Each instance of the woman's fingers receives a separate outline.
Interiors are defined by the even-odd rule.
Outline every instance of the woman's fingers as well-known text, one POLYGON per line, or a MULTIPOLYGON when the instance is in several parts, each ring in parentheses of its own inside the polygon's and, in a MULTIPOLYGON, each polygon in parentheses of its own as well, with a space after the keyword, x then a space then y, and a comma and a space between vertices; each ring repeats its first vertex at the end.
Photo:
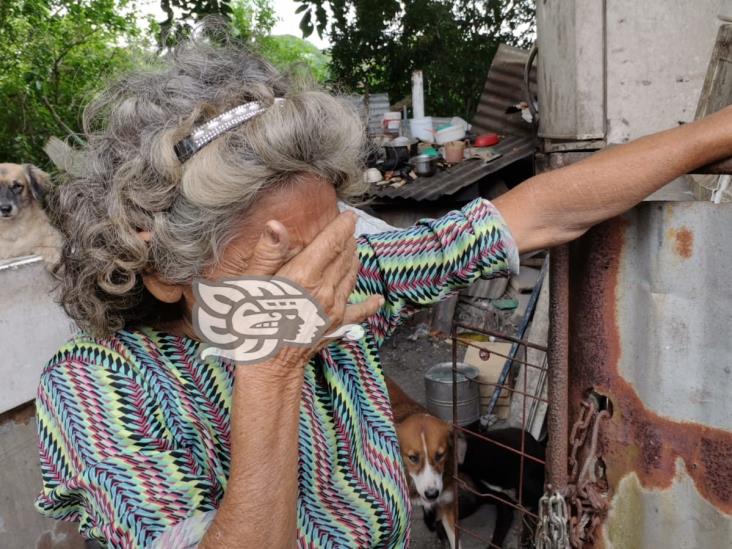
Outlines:
POLYGON ((355 231, 356 221, 356 215, 350 212, 345 212, 340 214, 320 232, 312 242, 304 249, 300 255, 307 260, 308 270, 312 273, 322 273, 345 251, 355 231))
POLYGON ((348 300, 354 289, 357 279, 360 263, 358 256, 354 253, 347 263, 347 270, 344 275, 341 271, 341 276, 335 285, 335 299, 337 303, 342 303, 344 308, 348 304, 348 300))
POLYGON ((358 324, 375 314, 384 303, 384 298, 380 295, 372 295, 366 300, 360 303, 346 306, 345 312, 342 324, 358 324))
POLYGON ((354 267, 358 261, 355 238, 351 237, 344 245, 343 251, 335 258, 323 272, 318 283, 323 287, 332 288, 336 295, 343 281, 349 277, 354 267))
POLYGON ((283 224, 274 220, 266 222, 264 229, 249 261, 247 269, 247 274, 257 276, 270 276, 275 275, 280 268, 297 254, 298 250, 290 250, 289 234, 283 224))

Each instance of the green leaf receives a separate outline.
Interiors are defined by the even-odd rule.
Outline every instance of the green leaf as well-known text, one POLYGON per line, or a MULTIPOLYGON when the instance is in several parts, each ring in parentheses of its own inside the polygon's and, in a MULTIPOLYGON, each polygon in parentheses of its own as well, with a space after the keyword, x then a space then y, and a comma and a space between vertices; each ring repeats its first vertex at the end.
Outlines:
POLYGON ((312 14, 311 10, 307 10, 304 15, 300 22, 299 27, 302 33, 304 38, 309 37, 313 32, 314 28, 313 24, 311 20, 311 14, 312 14))

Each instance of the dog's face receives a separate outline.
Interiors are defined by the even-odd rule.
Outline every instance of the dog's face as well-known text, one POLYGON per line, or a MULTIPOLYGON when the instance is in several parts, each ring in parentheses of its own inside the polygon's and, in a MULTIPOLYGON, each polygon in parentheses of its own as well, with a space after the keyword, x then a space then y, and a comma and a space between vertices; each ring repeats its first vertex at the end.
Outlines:
POLYGON ((396 427, 400 444, 403 461, 407 472, 423 506, 429 508, 439 500, 444 488, 444 477, 451 450, 451 428, 449 424, 433 416, 426 414, 416 414, 409 417, 396 427))
POLYGON ((28 207, 35 201, 41 200, 45 192, 48 182, 48 175, 37 167, 29 164, 22 165, 6 163, 0 163, 0 222, 10 220, 16 217, 24 208, 28 207))

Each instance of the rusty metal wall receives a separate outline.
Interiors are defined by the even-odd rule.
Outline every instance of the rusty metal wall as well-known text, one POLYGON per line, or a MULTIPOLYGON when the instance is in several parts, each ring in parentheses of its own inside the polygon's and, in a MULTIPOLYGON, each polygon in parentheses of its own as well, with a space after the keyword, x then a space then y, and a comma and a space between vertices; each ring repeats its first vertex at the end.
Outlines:
POLYGON ((592 390, 609 398, 613 416, 604 422, 600 432, 597 476, 608 482, 610 508, 596 546, 624 548, 729 548, 732 538, 732 398, 732 286, 728 283, 732 265, 728 235, 732 233, 732 205, 715 205, 704 202, 646 202, 625 215, 597 227, 570 247, 570 418, 573 422, 579 415, 578 403, 592 390))

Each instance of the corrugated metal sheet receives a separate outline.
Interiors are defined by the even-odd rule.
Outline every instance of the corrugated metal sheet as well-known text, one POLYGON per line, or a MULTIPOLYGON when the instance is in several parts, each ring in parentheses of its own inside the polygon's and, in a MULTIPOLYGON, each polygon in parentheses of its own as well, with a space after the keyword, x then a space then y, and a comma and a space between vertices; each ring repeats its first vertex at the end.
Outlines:
POLYGON ((367 127, 367 134, 370 136, 382 135, 383 131, 383 114, 389 111, 390 106, 388 94, 384 93, 375 93, 367 96, 355 95, 345 95, 341 97, 347 100, 353 105, 357 107, 367 127))
POLYGON ((728 335, 732 320, 732 286, 728 283, 732 265, 728 236, 732 231, 732 204, 647 202, 621 217, 593 229, 571 248, 570 403, 574 419, 578 414, 577 404, 590 389, 610 399, 613 416, 603 424, 599 445, 612 508, 601 531, 605 547, 729 547, 732 536, 732 340, 728 335))
MULTIPOLYGON (((505 114, 506 108, 526 100, 524 80, 524 71, 529 55, 529 51, 501 44, 492 62, 475 116, 471 122, 478 133, 493 132, 518 136, 534 137, 535 132, 533 126, 522 119, 520 113, 505 114)), ((534 94, 537 90, 536 77, 536 67, 534 66, 530 74, 531 89, 534 94)))
POLYGON ((478 159, 468 160, 428 178, 422 177, 399 188, 394 188, 373 186, 371 194, 378 197, 406 199, 421 201, 436 200, 443 196, 451 195, 493 173, 521 159, 531 156, 535 150, 534 140, 524 137, 507 136, 493 148, 501 157, 487 163, 478 159))

